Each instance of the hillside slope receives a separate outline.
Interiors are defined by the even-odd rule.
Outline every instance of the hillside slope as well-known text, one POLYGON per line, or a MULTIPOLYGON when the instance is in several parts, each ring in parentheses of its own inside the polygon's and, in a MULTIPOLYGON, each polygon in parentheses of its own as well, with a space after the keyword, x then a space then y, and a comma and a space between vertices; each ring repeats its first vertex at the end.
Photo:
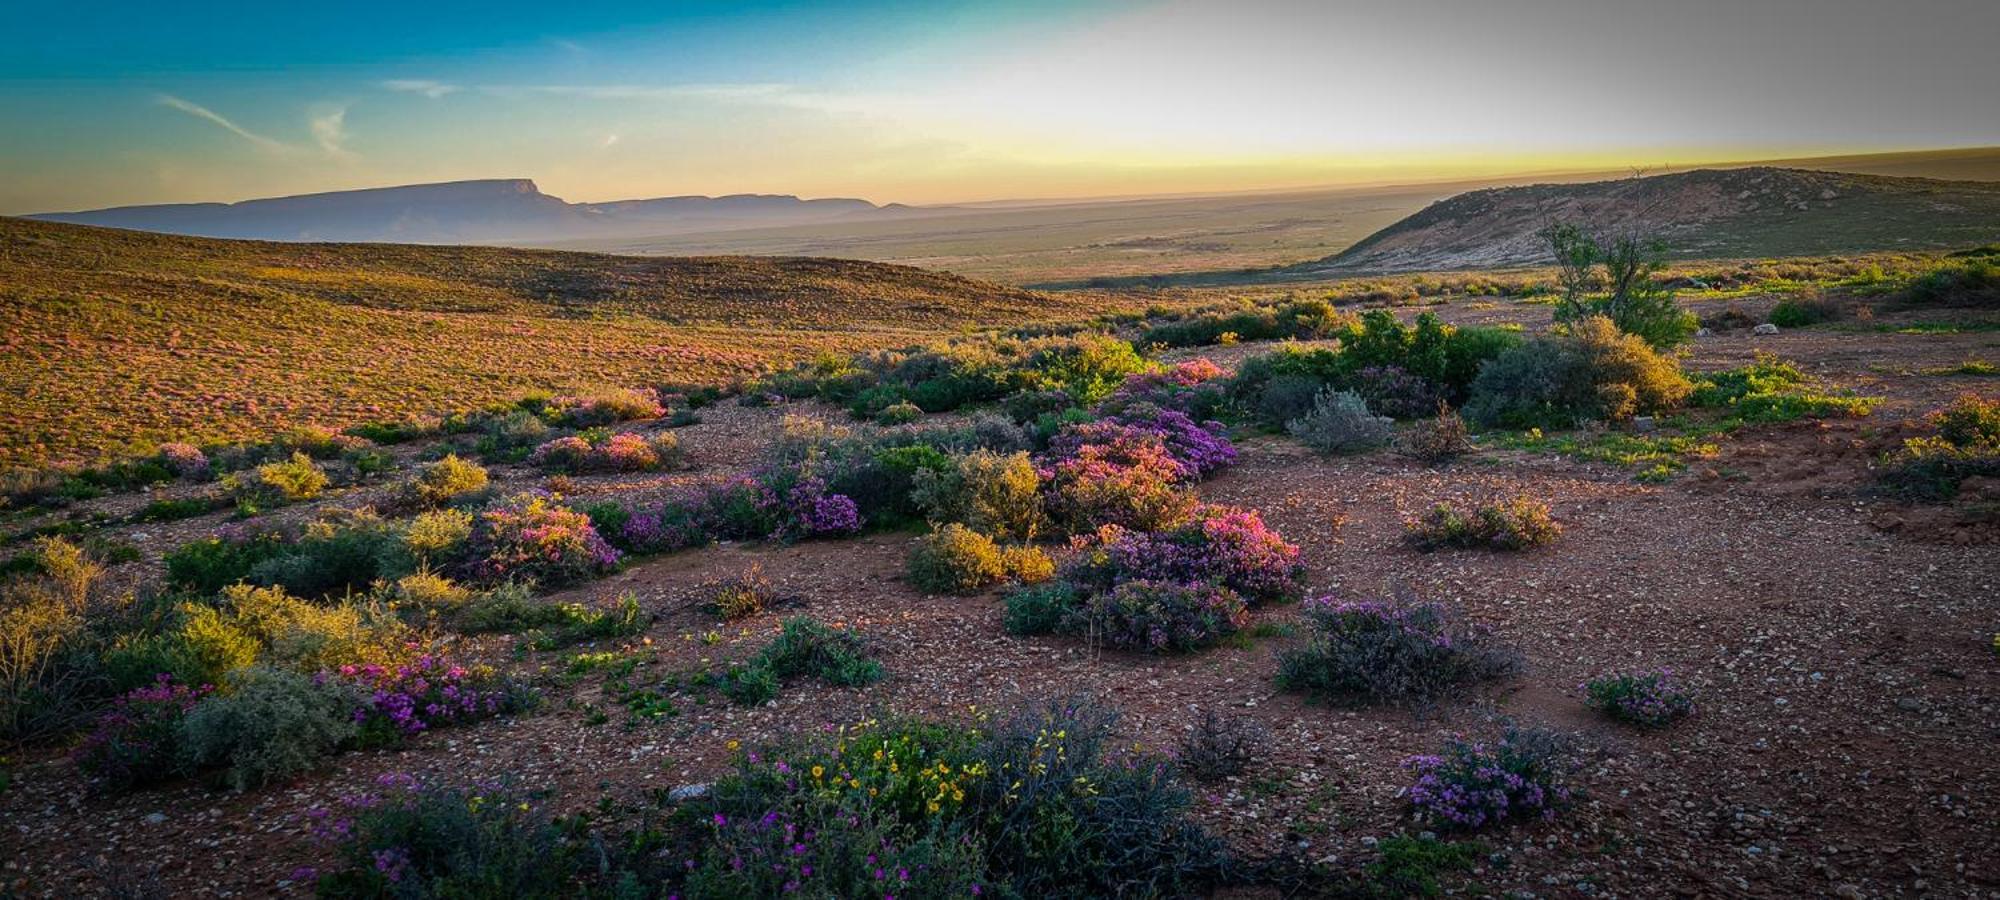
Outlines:
POLYGON ((240 438, 307 421, 334 426, 413 413, 459 409, 536 390, 560 391, 694 379, 723 379, 817 352, 901 345, 970 327, 1080 318, 1101 311, 1102 296, 1040 294, 912 268, 865 262, 794 258, 635 258, 571 252, 393 245, 281 244, 180 237, 0 218, 0 391, 15 399, 0 437, 0 464, 90 460, 132 441, 240 438))
POLYGON ((1546 184, 1471 191, 1442 200, 1372 235, 1337 255, 1296 268, 1307 273, 1386 272, 1481 268, 1544 264, 1551 260, 1536 233, 1552 220, 1575 221, 1593 229, 1632 230, 1661 238, 1679 258, 1731 258, 1950 247, 2000 240, 2000 183, 1888 177, 1766 167, 1710 170, 1579 184, 1546 184))

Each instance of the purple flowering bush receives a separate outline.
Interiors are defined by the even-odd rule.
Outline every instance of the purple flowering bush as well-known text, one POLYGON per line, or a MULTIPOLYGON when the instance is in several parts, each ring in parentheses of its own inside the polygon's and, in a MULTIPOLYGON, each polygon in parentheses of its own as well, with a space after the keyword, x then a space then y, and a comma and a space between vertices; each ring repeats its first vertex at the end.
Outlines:
POLYGON ((1530 819, 1552 820, 1575 796, 1567 781, 1577 767, 1573 753, 1565 739, 1547 731, 1509 729, 1500 739, 1488 743, 1452 739, 1441 754, 1411 756, 1404 764, 1417 778, 1404 792, 1420 820, 1440 830, 1465 831, 1530 819))
POLYGON ((1670 670, 1661 669, 1650 672, 1608 675, 1595 678, 1583 685, 1586 705, 1614 719, 1647 728, 1664 727, 1694 712, 1695 706, 1692 697, 1679 683, 1670 670))
POLYGON ((1140 404, 1148 404, 1186 414, 1191 418, 1210 419, 1223 408, 1228 398, 1224 371, 1209 359, 1201 358, 1153 371, 1132 375, 1099 406, 1100 411, 1115 413, 1140 404))
POLYGON ((1248 622, 1248 608, 1241 594, 1216 584, 1190 584, 1139 579, 1123 581, 1110 591, 1089 596, 1067 626, 1067 630, 1087 632, 1094 640, 1112 648, 1153 653, 1183 652, 1205 648, 1243 628, 1248 622))
POLYGON ((172 675, 161 673, 154 683, 133 690, 115 699, 110 709, 99 716, 92 730, 72 753, 72 759, 102 790, 121 791, 178 774, 179 728, 187 713, 214 688, 208 685, 196 687, 174 683, 172 675))
POLYGON ((1051 518, 1072 533, 1083 533, 1108 524, 1146 530, 1168 527, 1186 519, 1198 504, 1193 494, 1180 484, 1188 478, 1188 468, 1171 456, 1161 436, 1115 423, 1095 423, 1066 430, 1036 462, 1051 518))
POLYGON ((469 669, 427 652, 393 666, 375 664, 341 666, 337 674, 362 688, 367 701, 353 713, 364 744, 377 745, 392 744, 436 727, 465 722, 513 711, 518 705, 517 695, 495 677, 490 668, 469 669))
POLYGON ((1496 645, 1487 630, 1461 622, 1446 605, 1436 602, 1392 601, 1340 601, 1328 596, 1306 600, 1303 614, 1311 634, 1307 646, 1280 654, 1277 682, 1280 689, 1302 692, 1320 700, 1347 705, 1433 700, 1474 683, 1504 677, 1519 669, 1516 654, 1496 645))
POLYGON ((470 541, 469 575, 490 584, 515 579, 531 579, 546 585, 569 584, 613 570, 621 555, 600 536, 587 515, 558 504, 548 495, 529 493, 514 496, 502 504, 481 513, 470 541))
POLYGON ((1077 543, 1081 551, 1065 566, 1065 579, 1103 591, 1121 582, 1134 579, 1186 583, 1212 582, 1224 586, 1253 602, 1279 601, 1298 597, 1303 571, 1298 549, 1269 528, 1256 511, 1220 506, 1199 507, 1194 518, 1165 531, 1133 531, 1111 526, 1077 543))

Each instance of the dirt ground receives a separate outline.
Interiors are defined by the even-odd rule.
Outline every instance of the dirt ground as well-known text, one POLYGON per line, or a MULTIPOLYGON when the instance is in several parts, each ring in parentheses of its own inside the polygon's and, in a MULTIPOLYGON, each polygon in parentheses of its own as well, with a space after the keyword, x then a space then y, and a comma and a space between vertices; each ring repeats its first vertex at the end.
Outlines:
MULTIPOLYGON (((1737 365, 1768 349, 1831 382, 1889 398, 1869 419, 1756 428, 1724 439, 1721 453, 1664 485, 1637 484, 1626 470, 1548 455, 1492 450, 1436 470, 1386 452, 1325 459, 1280 436, 1245 437, 1239 464, 1200 486, 1205 499, 1253 507, 1303 551, 1313 592, 1360 599, 1396 590, 1454 603, 1523 652, 1525 672, 1492 690, 1430 710, 1323 708, 1272 688, 1276 656, 1296 635, 1166 659, 1089 650, 1080 639, 1006 635, 998 591, 968 598, 924 596, 902 579, 910 533, 793 545, 726 545, 644 560, 558 598, 604 606, 628 591, 658 617, 644 638, 623 643, 645 660, 634 681, 750 654, 792 613, 857 626, 878 646, 890 677, 865 689, 789 683, 773 704, 752 709, 678 696, 679 716, 630 725, 596 678, 551 687, 541 712, 438 731, 397 750, 342 754, 327 771, 290 785, 233 795, 190 783, 97 798, 58 749, 25 755, 0 799, 0 880, 28 896, 89 896, 152 879, 177 897, 303 894, 289 873, 317 860, 303 813, 399 771, 459 780, 506 777, 530 789, 554 789, 570 808, 711 779, 725 767, 725 744, 890 713, 958 714, 1054 693, 1097 692, 1123 711, 1122 729, 1137 743, 1168 748, 1208 708, 1258 718, 1276 738, 1246 775, 1198 789, 1197 815, 1246 853, 1288 852, 1350 865, 1371 859, 1376 841, 1414 828, 1400 794, 1405 756, 1433 751, 1451 734, 1491 734, 1503 718, 1575 732, 1589 753, 1582 801, 1556 821, 1478 835, 1485 851, 1463 892, 1544 896, 2000 896, 2000 654, 2000 542, 1993 519, 1904 504, 1871 491, 1873 461, 1922 415, 1964 390, 1994 391, 1994 379, 1917 375, 1925 368, 2000 355, 2000 333, 1910 334, 1816 328, 1761 338, 1742 330, 1698 339, 1688 364, 1697 370, 1737 365), (1444 498, 1473 499, 1523 492, 1545 499, 1566 531, 1553 547, 1529 553, 1417 552, 1401 542, 1403 519, 1444 498), (1698 713, 1664 732, 1639 732, 1588 713, 1577 686, 1595 674, 1670 666, 1697 690, 1698 713), (726 626, 697 612, 693 587, 757 564, 795 604, 726 626)), ((575 478, 580 498, 641 496, 679 478, 712 476, 745 465, 788 411, 726 406, 680 432, 698 467, 690 475, 575 478)), ((147 555, 119 572, 134 582, 155 576, 161 552, 225 524, 221 515, 117 530, 147 555)), ((456 640, 456 653, 527 673, 552 667, 563 654, 519 654, 504 636, 456 640)), ((1535 318, 1534 308, 1447 311, 1447 318, 1535 318)), ((541 482, 528 469, 495 470, 509 488, 541 482)), ((1205 350, 1226 367, 1260 346, 1205 350)), ((1258 611, 1258 621, 1294 620, 1296 606, 1258 611)), ((360 506, 375 487, 330 501, 360 506)), ((96 500, 106 509, 150 498, 96 500)))

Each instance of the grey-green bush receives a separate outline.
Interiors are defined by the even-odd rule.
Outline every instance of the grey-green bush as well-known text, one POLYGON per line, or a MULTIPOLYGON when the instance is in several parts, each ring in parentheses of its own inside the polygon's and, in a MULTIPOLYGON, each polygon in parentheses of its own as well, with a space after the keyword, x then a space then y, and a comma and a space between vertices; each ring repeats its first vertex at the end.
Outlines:
POLYGON ((363 700, 352 686, 287 670, 256 666, 240 671, 230 678, 232 691, 203 699, 181 722, 180 742, 183 763, 191 768, 224 767, 223 778, 232 787, 241 791, 292 778, 312 771, 358 733, 353 714, 363 700))
POLYGON ((1363 451, 1386 445, 1393 437, 1393 423, 1389 418, 1372 414, 1361 397, 1352 392, 1327 389, 1317 394, 1311 411, 1287 423, 1287 431, 1312 448, 1327 453, 1346 453, 1363 451))

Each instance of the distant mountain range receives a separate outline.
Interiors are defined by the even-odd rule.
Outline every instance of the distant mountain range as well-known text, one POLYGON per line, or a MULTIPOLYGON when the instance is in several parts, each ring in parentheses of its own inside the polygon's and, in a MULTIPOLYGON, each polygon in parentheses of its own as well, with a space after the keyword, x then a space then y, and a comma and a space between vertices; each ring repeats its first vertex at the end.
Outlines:
POLYGON ((1406 272, 1539 265, 1553 261, 1538 233, 1550 222, 1567 220, 1595 230, 1629 230, 1660 239, 1679 258, 1728 258, 1830 254, 1869 251, 1955 247, 2000 241, 2000 182, 1878 176, 1774 167, 1706 170, 1575 184, 1543 184, 1469 191, 1441 200, 1375 233, 1335 256, 1287 268, 1288 275, 1406 272))
POLYGON ((575 204, 544 193, 530 179, 489 179, 321 193, 237 202, 152 205, 30 215, 33 219, 197 236, 290 241, 379 242, 451 244, 589 240, 905 217, 940 212, 894 204, 883 206, 852 198, 804 199, 789 195, 685 196, 575 204))

